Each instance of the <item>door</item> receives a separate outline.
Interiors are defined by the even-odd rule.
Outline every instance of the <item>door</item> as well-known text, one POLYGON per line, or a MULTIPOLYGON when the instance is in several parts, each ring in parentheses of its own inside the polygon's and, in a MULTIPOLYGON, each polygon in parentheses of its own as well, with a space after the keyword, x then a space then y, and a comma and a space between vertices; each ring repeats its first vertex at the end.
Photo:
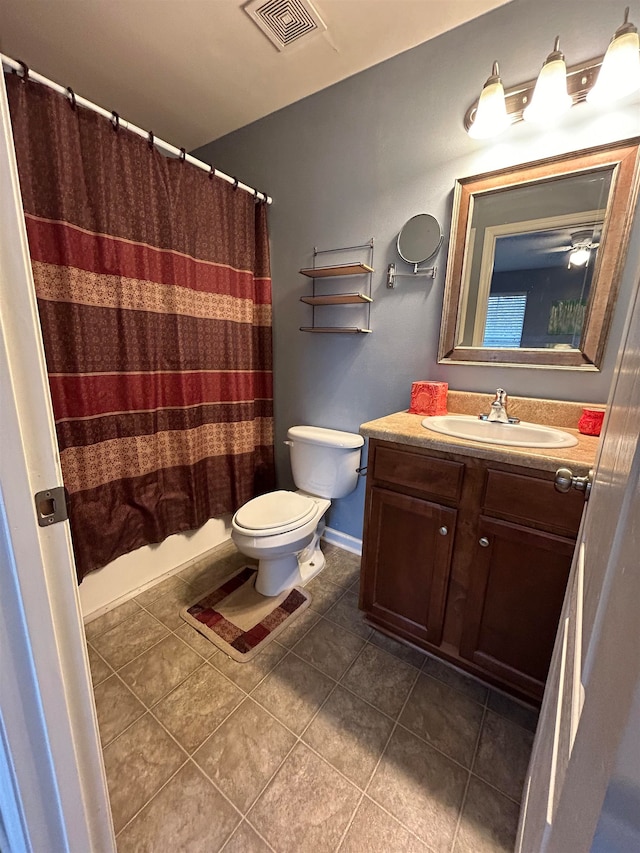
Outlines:
POLYGON ((10 850, 41 851, 111 851, 115 849, 80 612, 68 521, 41 528, 37 522, 33 493, 60 485, 62 481, 28 250, 4 81, 0 74, 0 325, 0 819, 10 850))
POLYGON ((640 575, 638 558, 640 543, 640 303, 637 291, 620 354, 591 492, 578 539, 524 793, 516 851, 523 853, 585 853, 590 849, 619 746, 628 722, 634 693, 640 685, 640 644, 638 634, 638 609, 640 605, 640 575))
POLYGON ((407 636, 439 645, 441 638, 457 511, 423 499, 400 494, 374 486, 370 492, 368 531, 365 537, 366 547, 363 598, 363 607, 372 617, 398 629, 407 636))
POLYGON ((575 545, 575 540, 520 525, 481 516, 477 531, 478 542, 472 558, 473 569, 460 648, 461 654, 510 685, 537 699, 542 698, 575 545))

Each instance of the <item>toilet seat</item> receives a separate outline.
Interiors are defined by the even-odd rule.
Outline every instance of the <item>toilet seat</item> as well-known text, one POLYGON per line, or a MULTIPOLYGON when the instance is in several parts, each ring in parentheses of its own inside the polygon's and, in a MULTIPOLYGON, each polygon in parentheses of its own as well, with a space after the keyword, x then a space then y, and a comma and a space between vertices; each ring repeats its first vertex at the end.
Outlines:
POLYGON ((316 513, 318 504, 311 498, 296 492, 279 490, 254 498, 240 508, 234 515, 232 524, 241 532, 253 536, 272 536, 284 532, 295 530, 310 521, 316 513))

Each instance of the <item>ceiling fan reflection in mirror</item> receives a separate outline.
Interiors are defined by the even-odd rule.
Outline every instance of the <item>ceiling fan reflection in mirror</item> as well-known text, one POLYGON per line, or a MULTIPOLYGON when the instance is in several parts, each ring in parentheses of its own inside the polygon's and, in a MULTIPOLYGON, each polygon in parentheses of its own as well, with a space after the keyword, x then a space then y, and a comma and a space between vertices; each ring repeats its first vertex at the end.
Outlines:
POLYGON ((599 247, 599 242, 592 228, 572 233, 570 239, 570 245, 558 247, 555 251, 570 252, 568 259, 567 268, 583 266, 587 265, 591 256, 591 250, 599 247))

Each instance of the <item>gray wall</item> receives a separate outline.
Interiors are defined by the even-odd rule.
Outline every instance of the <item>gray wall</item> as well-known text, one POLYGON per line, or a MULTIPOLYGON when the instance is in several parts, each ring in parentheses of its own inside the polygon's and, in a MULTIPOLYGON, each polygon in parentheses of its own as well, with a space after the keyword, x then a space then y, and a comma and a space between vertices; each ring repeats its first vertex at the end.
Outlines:
MULTIPOLYGON (((606 401, 633 281, 629 272, 624 277, 602 372, 585 374, 556 370, 437 365, 437 352, 454 182, 457 178, 640 134, 638 103, 603 114, 584 104, 565 116, 559 128, 544 132, 522 122, 496 141, 474 141, 463 131, 463 114, 476 97, 496 58, 506 86, 534 78, 558 33, 569 64, 601 55, 622 18, 623 7, 592 0, 516 0, 508 5, 299 102, 194 152, 198 157, 270 193, 275 200, 270 212, 273 287, 276 449, 281 485, 290 486, 288 460, 282 442, 289 424, 305 423, 356 431, 361 423, 408 407, 411 382, 423 379, 443 379, 454 389, 489 392, 502 385, 512 394, 594 402, 606 401), (311 308, 298 301, 311 287, 297 270, 312 263, 313 247, 327 248, 364 242, 372 236, 376 239, 370 336, 311 335, 297 330, 311 321, 311 308), (436 280, 401 278, 395 291, 385 288, 386 264, 396 260, 395 240, 402 223, 418 212, 432 213, 442 223, 445 234, 436 280)), ((364 482, 355 493, 331 506, 328 525, 354 536, 361 537, 364 482)), ((633 241, 627 270, 636 268, 640 247, 640 234, 633 241)), ((342 308, 346 320, 355 308, 342 308)))

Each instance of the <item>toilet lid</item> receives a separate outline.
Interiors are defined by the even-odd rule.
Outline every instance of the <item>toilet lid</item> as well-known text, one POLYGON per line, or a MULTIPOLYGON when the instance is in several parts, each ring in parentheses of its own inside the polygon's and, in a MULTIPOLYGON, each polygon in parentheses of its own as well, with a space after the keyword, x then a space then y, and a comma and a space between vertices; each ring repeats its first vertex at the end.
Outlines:
POLYGON ((312 499, 298 493, 283 490, 279 490, 258 497, 251 500, 237 511, 234 517, 234 521, 238 526, 249 530, 262 531, 273 531, 277 528, 299 526, 312 517, 316 509, 316 504, 312 499))

